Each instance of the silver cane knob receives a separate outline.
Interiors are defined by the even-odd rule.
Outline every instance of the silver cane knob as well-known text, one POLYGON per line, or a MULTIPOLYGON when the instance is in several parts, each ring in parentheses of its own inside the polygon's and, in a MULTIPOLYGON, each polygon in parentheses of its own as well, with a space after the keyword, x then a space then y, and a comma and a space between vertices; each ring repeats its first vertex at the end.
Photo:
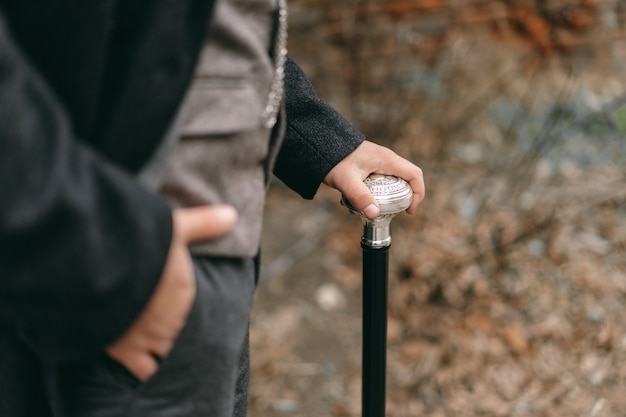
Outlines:
POLYGON ((372 220, 369 219, 354 208, 350 202, 342 195, 342 204, 346 206, 349 210, 360 217, 364 226, 364 231, 362 239, 362 245, 374 248, 385 247, 391 245, 390 226, 391 219, 401 212, 407 209, 411 204, 413 196, 413 192, 407 182, 398 177, 374 174, 365 179, 365 183, 376 200, 380 208, 380 212, 379 216, 372 220))

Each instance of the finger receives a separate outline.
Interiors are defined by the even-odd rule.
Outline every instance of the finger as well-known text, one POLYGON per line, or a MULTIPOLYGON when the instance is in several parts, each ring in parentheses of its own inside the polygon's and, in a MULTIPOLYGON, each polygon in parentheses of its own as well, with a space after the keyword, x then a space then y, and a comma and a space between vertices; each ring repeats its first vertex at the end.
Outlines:
POLYGON ((376 218, 379 214, 380 210, 376 201, 368 188, 360 177, 356 176, 351 176, 344 179, 342 182, 340 191, 355 209, 370 219, 376 218))
POLYGON ((157 372, 159 364, 155 358, 151 355, 143 353, 145 354, 138 355, 131 361, 123 365, 127 367, 128 371, 141 381, 146 381, 157 372))
POLYGON ((413 191, 413 198, 412 202, 410 206, 407 210, 408 213, 411 214, 416 210, 420 203, 424 200, 426 192, 425 185, 423 177, 423 173, 420 168, 419 171, 413 178, 408 181, 413 191))
POLYGON ((425 187, 423 179, 421 175, 421 169, 420 172, 420 176, 414 178, 408 181, 409 185, 413 191, 413 199, 408 209, 406 210, 408 214, 412 214, 416 210, 420 203, 424 200, 425 196, 425 187))
POLYGON ((422 170, 412 163, 407 160, 399 159, 393 165, 387 165, 388 169, 382 169, 380 173, 389 175, 393 175, 406 180, 413 192, 413 198, 411 204, 406 211, 410 214, 414 212, 418 206, 423 200, 425 196, 425 187, 422 170))
POLYGON ((165 318, 161 318, 160 326, 153 326, 142 335, 143 336, 141 345, 136 345, 143 350, 149 351, 157 357, 162 358, 166 357, 172 350, 176 339, 185 323, 186 319, 176 320, 176 324, 167 323, 165 318))
POLYGON ((120 350, 108 349, 107 352, 112 358, 123 366, 134 376, 139 380, 143 382, 147 380, 157 372, 159 364, 157 360, 152 355, 145 351, 133 350, 129 349, 125 350, 120 350))
POLYGON ((366 141, 362 145, 363 151, 371 156, 364 160, 376 165, 371 167, 373 173, 384 175, 392 175, 404 179, 409 185, 413 192, 413 197, 410 207, 406 210, 410 215, 423 200, 425 196, 425 188, 422 170, 417 166, 408 160, 400 156, 390 149, 366 141), (371 158, 372 154, 375 158, 371 158))
POLYGON ((191 243, 220 237, 230 231, 237 221, 238 215, 236 211, 232 206, 224 205, 211 205, 209 206, 201 206, 189 208, 176 209, 173 214, 174 218, 174 225, 177 236, 187 243, 191 243))

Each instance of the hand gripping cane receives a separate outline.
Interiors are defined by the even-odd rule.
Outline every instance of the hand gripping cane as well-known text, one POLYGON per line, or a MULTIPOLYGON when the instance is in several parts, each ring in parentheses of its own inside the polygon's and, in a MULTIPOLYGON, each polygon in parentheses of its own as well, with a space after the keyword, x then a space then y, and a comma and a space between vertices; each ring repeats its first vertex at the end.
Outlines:
POLYGON ((363 252, 363 320, 362 363, 362 417, 385 417, 386 374, 387 300, 388 274, 388 253, 391 243, 390 222, 393 217, 408 208, 412 201, 413 193, 406 181, 395 177, 373 174, 364 181, 380 207, 380 215, 372 221, 356 210, 344 196, 342 202, 350 211, 360 216, 364 226, 364 230, 361 245, 363 252))

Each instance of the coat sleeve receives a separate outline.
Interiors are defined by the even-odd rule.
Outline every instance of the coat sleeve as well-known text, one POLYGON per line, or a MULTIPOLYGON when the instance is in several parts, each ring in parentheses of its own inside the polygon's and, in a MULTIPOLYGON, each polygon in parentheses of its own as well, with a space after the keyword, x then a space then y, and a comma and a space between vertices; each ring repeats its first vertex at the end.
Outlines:
POLYGON ((100 351, 122 333, 143 308, 160 277, 171 239, 171 212, 165 201, 145 190, 130 176, 73 137, 70 120, 47 84, 30 65, 12 38, 0 14, 0 322, 14 329, 44 359, 54 361, 85 357, 100 351))
POLYGON ((288 57, 285 68, 285 102, 287 123, 285 137, 275 165, 274 172, 285 184, 307 199, 312 199, 324 178, 331 169, 363 142, 365 136, 328 104, 318 98, 311 84, 303 72, 294 61, 288 57))

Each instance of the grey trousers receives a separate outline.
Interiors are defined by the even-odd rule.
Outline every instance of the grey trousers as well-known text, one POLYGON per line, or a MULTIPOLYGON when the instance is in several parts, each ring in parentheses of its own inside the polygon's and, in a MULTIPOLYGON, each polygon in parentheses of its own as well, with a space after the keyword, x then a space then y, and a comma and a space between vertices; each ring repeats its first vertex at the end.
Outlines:
MULTIPOLYGON (((21 383, 26 389, 22 403, 10 405, 17 399, 7 396, 14 385, 25 378, 17 370, 13 375, 8 368, 3 373, 0 365, 0 416, 6 417, 246 417, 249 375, 248 344, 247 338, 249 317, 255 286, 255 262, 250 259, 235 259, 194 258, 197 287, 197 296, 186 324, 178 338, 172 351, 161 363, 158 372, 146 382, 140 382, 122 366, 104 354, 95 360, 52 366, 43 364, 40 369, 41 383, 29 364, 28 381, 21 383), (33 396, 37 396, 47 407, 32 408, 33 396)), ((13 352, 15 356, 23 357, 27 352, 13 352)), ((0 336, 0 355, 4 352, 0 336)), ((7 358, 0 357, 0 364, 7 358)))

